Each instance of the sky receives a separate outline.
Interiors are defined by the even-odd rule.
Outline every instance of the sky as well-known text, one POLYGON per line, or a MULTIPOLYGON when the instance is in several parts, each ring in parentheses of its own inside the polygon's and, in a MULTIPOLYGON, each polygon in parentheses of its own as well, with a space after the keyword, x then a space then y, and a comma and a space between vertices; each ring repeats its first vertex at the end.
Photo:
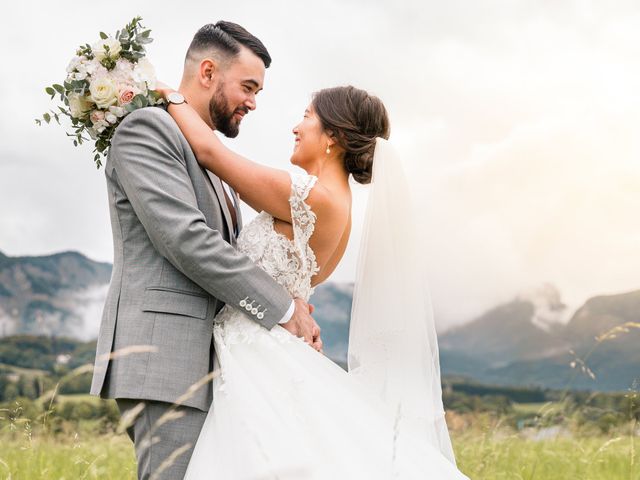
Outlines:
MULTIPOLYGON (((369 1, 365 0, 204 2, 123 1, 85 2, 82 9, 65 9, 57 4, 27 0, 7 6, 0 22, 0 46, 4 75, 0 76, 4 114, 0 116, 0 250, 9 255, 40 255, 75 249, 96 260, 112 261, 112 245, 104 173, 94 167, 89 145, 75 149, 58 126, 36 127, 33 120, 52 105, 43 87, 63 81, 66 66, 78 45, 96 41, 99 30, 112 33, 140 14, 154 39, 147 52, 162 81, 178 86, 185 50, 198 27, 221 19, 239 22, 263 41, 274 59, 256 109, 243 120, 241 134, 225 143, 246 156, 280 168, 294 168, 287 163, 293 147, 292 127, 298 122, 315 89, 350 83, 380 96, 390 112, 393 141, 402 154, 415 196, 414 214, 425 256, 416 260, 428 274, 439 329, 470 320, 495 305, 518 296, 536 296, 546 284, 555 286, 568 307, 565 316, 592 295, 619 293, 640 288, 640 255, 635 254, 639 243, 640 126, 640 7, 633 1, 502 0, 472 1, 369 1)), ((345 259, 331 279, 337 281, 353 281, 367 188, 354 188, 354 231, 345 259)), ((245 223, 254 214, 245 209, 245 223)))

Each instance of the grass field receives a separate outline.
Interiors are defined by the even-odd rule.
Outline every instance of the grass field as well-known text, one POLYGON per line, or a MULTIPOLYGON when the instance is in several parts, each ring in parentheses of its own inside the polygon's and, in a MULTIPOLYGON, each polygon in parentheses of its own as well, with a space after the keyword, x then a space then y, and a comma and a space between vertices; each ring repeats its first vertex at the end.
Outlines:
POLYGON ((626 437, 610 439, 604 437, 588 438, 561 438, 538 441, 527 440, 515 435, 502 438, 472 434, 464 434, 454 439, 459 468, 472 479, 485 480, 640 480, 640 466, 634 460, 634 450, 633 439, 626 437))
MULTIPOLYGON (((640 462, 636 453, 640 430, 636 421, 621 425, 605 434, 594 424, 577 424, 568 416, 560 424, 548 423, 544 418, 554 418, 563 413, 563 404, 559 402, 513 404, 518 418, 539 418, 537 423, 525 423, 519 428, 511 417, 477 412, 462 414, 451 412, 447 415, 459 468, 473 480, 640 480, 640 462)), ((34 401, 32 408, 0 410, 0 480, 74 480, 78 479, 125 480, 136 478, 136 467, 132 444, 124 434, 113 433, 118 420, 117 410, 105 424, 106 418, 95 418, 90 407, 115 407, 115 403, 87 395, 56 395, 52 412, 64 413, 67 407, 73 407, 71 421, 38 412, 48 411, 42 400, 34 401)))
POLYGON ((127 437, 120 435, 107 435, 96 438, 85 438, 71 436, 64 438, 50 436, 41 438, 34 435, 30 441, 27 437, 10 439, 5 437, 0 440, 2 447, 0 451, 0 478, 4 480, 67 480, 92 479, 135 480, 135 460, 131 443, 127 437))
MULTIPOLYGON (((453 435, 459 468, 473 480, 640 480, 640 467, 634 457, 634 438, 622 436, 611 439, 605 437, 561 438, 533 441, 516 434, 509 434, 501 430, 482 431, 472 430, 453 435)), ((123 435, 108 434, 96 437, 90 434, 58 436, 15 431, 4 432, 0 438, 0 478, 15 480, 91 479, 118 480, 135 479, 135 461, 130 441, 123 435)))

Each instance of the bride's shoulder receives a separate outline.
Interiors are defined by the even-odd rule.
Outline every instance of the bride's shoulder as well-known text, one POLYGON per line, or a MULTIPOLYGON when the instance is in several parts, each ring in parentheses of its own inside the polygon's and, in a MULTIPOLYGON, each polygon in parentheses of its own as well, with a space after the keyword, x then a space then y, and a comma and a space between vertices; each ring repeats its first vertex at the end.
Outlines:
POLYGON ((347 216, 350 209, 349 198, 342 192, 338 192, 333 189, 331 185, 326 185, 315 176, 306 173, 291 173, 292 183, 292 201, 302 201, 307 205, 317 218, 331 218, 347 216))
POLYGON ((305 172, 302 173, 298 172, 288 172, 291 180, 291 194, 293 197, 297 197, 302 200, 305 200, 318 181, 318 178, 305 172))

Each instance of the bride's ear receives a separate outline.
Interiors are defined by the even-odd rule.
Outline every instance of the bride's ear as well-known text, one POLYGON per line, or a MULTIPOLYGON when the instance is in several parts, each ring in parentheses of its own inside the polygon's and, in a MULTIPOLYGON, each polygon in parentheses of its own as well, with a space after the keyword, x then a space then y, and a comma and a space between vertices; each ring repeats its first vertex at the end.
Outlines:
POLYGON ((334 132, 330 131, 331 130, 327 130, 323 133, 326 135, 327 139, 327 145, 328 147, 332 147, 336 145, 337 144, 337 140, 335 136, 334 132))
POLYGON ((330 147, 332 150, 336 150, 340 155, 344 150, 340 145, 336 136, 332 133, 331 133, 328 138, 328 142, 330 147))

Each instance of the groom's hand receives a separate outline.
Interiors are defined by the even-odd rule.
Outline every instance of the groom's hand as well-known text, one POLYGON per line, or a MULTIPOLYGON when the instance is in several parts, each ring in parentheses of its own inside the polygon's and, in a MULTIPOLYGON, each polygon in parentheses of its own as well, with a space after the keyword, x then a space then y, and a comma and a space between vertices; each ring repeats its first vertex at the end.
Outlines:
MULTIPOLYGON (((320 328, 318 324, 314 321, 316 329, 315 327, 314 329, 312 347, 318 351, 318 352, 323 353, 323 344, 322 340, 320 336, 320 328)), ((315 307, 313 304, 309 304, 309 314, 313 314, 315 307)))
POLYGON ((295 306, 295 310, 291 320, 281 325, 291 333, 299 337, 303 337, 305 341, 319 351, 322 349, 322 343, 320 339, 320 328, 310 314, 310 307, 305 301, 299 298, 294 299, 295 306))

